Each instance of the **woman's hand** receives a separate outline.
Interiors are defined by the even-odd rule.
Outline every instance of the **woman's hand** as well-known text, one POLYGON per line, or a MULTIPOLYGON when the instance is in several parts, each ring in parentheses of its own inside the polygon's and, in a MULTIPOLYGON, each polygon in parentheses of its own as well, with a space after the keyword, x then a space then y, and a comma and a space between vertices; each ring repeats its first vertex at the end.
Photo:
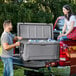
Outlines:
POLYGON ((65 34, 61 34, 58 36, 59 38, 63 36, 65 34))
POLYGON ((66 36, 66 34, 60 34, 58 37, 58 39, 63 36, 66 36))

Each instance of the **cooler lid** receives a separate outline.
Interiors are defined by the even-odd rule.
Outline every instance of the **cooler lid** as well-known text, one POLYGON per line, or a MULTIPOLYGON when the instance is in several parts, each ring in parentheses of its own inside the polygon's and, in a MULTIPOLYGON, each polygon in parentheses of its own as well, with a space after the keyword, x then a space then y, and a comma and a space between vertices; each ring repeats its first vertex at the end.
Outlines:
POLYGON ((17 26, 17 32, 18 36, 24 37, 22 38, 24 39, 45 39, 49 38, 53 39, 53 24, 41 23, 18 23, 17 26))

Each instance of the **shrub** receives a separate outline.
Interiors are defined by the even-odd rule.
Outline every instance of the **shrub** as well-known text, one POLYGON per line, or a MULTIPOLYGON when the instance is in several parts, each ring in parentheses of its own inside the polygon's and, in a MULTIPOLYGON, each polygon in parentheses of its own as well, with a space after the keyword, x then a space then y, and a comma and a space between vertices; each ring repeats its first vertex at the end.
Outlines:
MULTIPOLYGON (((12 2, 8 3, 4 3, 3 0, 2 1, 0 5, 0 29, 1 27, 0 32, 0 36, 3 30, 3 26, 2 25, 4 21, 5 20, 9 19, 12 20, 12 21, 14 28, 13 32, 16 33, 16 27, 18 22, 26 22, 41 23, 54 23, 54 22, 58 16, 59 16, 63 15, 62 10, 62 8, 64 4, 68 4, 69 3, 65 0, 61 1, 62 0, 38 0, 32 1, 30 0, 30 1, 26 3, 20 2, 22 3, 16 3, 12 2)), ((70 3, 70 4, 72 7, 74 12, 76 13, 75 7, 76 9, 76 4, 70 3)))

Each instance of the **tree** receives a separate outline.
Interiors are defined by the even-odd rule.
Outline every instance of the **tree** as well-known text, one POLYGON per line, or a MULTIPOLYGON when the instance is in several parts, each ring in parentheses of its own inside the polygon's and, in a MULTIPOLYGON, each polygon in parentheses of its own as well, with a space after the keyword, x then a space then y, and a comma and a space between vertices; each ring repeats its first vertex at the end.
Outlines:
MULTIPOLYGON (((54 23, 54 22, 58 16, 64 15, 63 14, 62 9, 63 5, 68 4, 71 6, 72 6, 73 11, 76 13, 76 9, 75 11, 76 7, 76 3, 72 2, 75 0, 71 0, 71 3, 69 3, 69 0, 27 0, 27 3, 23 2, 10 2, 11 1, 15 1, 13 0, 8 0, 10 1, 7 3, 5 3, 4 0, 0 0, 1 4, 0 2, 0 28, 3 28, 3 25, 2 27, 4 20, 9 19, 12 21, 14 28, 13 32, 14 31, 16 34, 16 27, 18 22, 26 22, 41 23, 54 23)), ((2 33, 3 29, 0 29, 0 35, 2 33)))

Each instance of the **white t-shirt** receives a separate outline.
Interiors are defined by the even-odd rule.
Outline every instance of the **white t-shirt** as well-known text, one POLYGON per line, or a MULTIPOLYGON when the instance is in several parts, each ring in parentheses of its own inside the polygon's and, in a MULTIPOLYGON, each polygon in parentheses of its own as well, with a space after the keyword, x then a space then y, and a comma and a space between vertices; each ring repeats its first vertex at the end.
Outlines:
POLYGON ((74 15, 72 15, 69 20, 69 22, 65 17, 65 22, 67 26, 67 30, 65 31, 68 31, 71 27, 71 22, 74 21, 75 23, 74 22, 74 27, 76 27, 76 19, 74 15))

